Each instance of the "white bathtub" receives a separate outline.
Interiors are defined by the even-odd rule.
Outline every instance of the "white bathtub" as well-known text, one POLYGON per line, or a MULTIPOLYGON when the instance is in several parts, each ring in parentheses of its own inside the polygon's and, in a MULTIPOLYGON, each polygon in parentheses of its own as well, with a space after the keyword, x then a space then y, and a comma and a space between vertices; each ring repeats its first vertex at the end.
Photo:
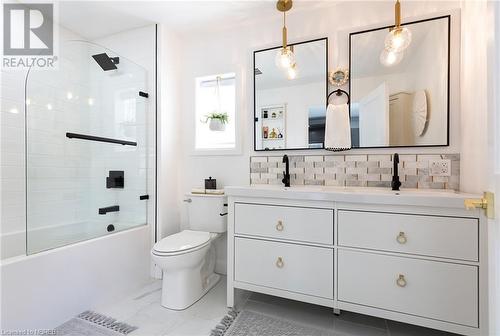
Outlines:
POLYGON ((113 223, 115 229, 109 233, 107 230, 107 225, 100 222, 90 222, 84 222, 60 225, 44 227, 30 230, 27 238, 25 230, 21 231, 6 233, 0 235, 0 244, 1 248, 0 255, 0 260, 22 255, 28 255, 80 242, 126 230, 139 226, 137 223, 126 223, 128 222, 113 223), (28 249, 26 249, 26 243, 28 243, 28 249))
POLYGON ((13 232, 2 234, 0 236, 0 248, 1 246, 0 255, 0 260, 2 260, 26 254, 26 235, 24 230, 22 231, 13 232))
MULTIPOLYGON (((151 237, 150 226, 145 225, 137 227, 27 256, 25 255, 3 259, 0 264, 0 330, 50 329, 57 326, 81 312, 102 304, 117 300, 148 282, 150 271, 150 257, 151 237)), ((2 243, 7 242, 12 247, 15 242, 21 243, 25 233, 16 233, 2 238, 2 243)))

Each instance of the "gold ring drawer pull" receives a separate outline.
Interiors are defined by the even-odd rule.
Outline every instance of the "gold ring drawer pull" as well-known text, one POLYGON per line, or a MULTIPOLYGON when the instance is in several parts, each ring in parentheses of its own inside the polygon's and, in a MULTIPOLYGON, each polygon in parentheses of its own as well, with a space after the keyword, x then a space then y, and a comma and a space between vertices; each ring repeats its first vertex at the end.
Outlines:
POLYGON ((405 244, 407 242, 407 238, 405 234, 405 232, 399 232, 399 233, 396 239, 397 239, 397 242, 401 244, 405 244))
POLYGON ((283 223, 280 219, 276 225, 276 230, 279 231, 283 231, 284 228, 283 223))
POLYGON ((405 287, 407 284, 407 282, 404 275, 400 274, 396 282, 399 287, 405 287))
POLYGON ((283 268, 284 266, 284 262, 282 257, 278 257, 276 262, 276 266, 279 268, 283 268))

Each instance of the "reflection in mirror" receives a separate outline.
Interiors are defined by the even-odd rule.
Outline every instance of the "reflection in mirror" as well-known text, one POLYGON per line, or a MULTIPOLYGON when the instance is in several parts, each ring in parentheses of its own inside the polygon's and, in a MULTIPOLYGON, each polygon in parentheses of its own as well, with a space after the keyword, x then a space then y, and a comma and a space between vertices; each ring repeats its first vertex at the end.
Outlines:
POLYGON ((327 90, 327 38, 315 40, 291 45, 296 58, 295 67, 285 70, 278 68, 275 61, 276 53, 279 47, 254 52, 255 84, 255 150, 305 149, 310 148, 323 148, 325 125, 325 110, 327 90))
POLYGON ((412 42, 404 52, 399 54, 384 51, 384 40, 387 34, 388 27, 350 34, 350 85, 351 103, 350 107, 352 143, 353 147, 433 146, 448 146, 449 74, 449 40, 450 16, 437 18, 404 24, 412 33, 412 42))

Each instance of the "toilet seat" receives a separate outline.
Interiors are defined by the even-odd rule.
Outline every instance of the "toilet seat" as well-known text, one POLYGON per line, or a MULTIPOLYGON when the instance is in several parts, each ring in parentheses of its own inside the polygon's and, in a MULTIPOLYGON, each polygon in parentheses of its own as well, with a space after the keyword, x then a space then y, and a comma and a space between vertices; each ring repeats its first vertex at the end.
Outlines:
POLYGON ((164 238, 158 242, 153 246, 152 253, 159 256, 169 256, 183 254, 191 252, 202 248, 206 246, 210 243, 211 235, 209 232, 186 230, 169 236, 164 238))

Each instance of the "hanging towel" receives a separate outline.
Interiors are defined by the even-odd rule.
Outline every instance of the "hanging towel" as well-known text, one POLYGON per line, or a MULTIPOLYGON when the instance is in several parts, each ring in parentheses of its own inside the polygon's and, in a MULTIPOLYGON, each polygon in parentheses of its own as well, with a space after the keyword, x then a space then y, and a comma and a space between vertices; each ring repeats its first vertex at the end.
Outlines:
POLYGON ((349 113, 349 109, 348 104, 333 105, 329 104, 327 108, 326 114, 325 137, 325 149, 332 151, 341 151, 351 149, 351 133, 349 113))

